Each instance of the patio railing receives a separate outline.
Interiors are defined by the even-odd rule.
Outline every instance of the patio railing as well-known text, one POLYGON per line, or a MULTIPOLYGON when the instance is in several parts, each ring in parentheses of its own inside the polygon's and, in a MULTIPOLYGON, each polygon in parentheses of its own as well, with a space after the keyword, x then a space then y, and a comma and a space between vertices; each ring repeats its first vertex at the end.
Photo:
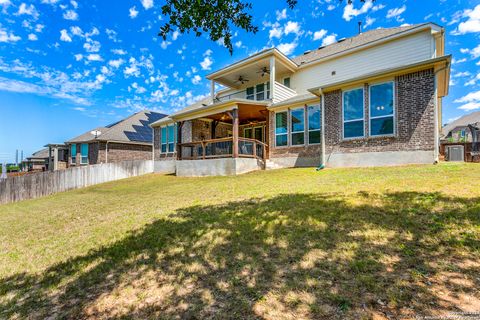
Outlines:
MULTIPOLYGON (((233 157, 233 138, 229 137, 225 138, 214 139, 178 144, 180 154, 179 159, 182 160, 196 160, 203 159, 222 158, 233 157)), ((258 140, 245 138, 238 138, 238 157, 250 157, 254 158, 265 159, 266 151, 266 144, 258 140)))

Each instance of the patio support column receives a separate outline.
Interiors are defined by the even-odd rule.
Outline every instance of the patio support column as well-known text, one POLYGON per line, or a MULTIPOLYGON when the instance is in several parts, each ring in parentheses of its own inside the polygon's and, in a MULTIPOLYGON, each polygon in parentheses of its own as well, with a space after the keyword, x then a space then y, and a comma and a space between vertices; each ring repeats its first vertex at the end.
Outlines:
POLYGON ((270 59, 270 98, 274 103, 275 93, 275 56, 272 56, 270 59))
POLYGON ((211 80, 211 87, 210 92, 211 90, 210 94, 211 94, 212 103, 214 103, 215 97, 215 81, 213 80, 211 80))
POLYGON ((239 124, 238 109, 235 109, 231 111, 232 117, 232 121, 233 127, 232 131, 233 139, 233 156, 234 158, 238 158, 238 150, 239 130, 239 124))
POLYGON ((182 121, 178 122, 177 123, 177 146, 176 144, 177 152, 177 160, 181 160, 182 156, 182 151, 181 147, 182 139, 182 129, 184 122, 182 121))

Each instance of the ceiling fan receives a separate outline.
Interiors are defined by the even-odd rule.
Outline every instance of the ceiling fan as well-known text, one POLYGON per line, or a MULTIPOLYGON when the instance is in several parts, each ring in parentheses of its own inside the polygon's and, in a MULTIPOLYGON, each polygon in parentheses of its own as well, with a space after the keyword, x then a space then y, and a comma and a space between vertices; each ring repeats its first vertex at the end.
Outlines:
POLYGON ((258 72, 257 70, 257 73, 261 73, 261 77, 264 77, 266 73, 267 74, 270 74, 270 70, 266 67, 262 67, 258 72))
POLYGON ((239 83, 243 84, 249 81, 248 79, 244 78, 242 77, 244 76, 239 76, 238 80, 237 80, 233 83, 239 83))

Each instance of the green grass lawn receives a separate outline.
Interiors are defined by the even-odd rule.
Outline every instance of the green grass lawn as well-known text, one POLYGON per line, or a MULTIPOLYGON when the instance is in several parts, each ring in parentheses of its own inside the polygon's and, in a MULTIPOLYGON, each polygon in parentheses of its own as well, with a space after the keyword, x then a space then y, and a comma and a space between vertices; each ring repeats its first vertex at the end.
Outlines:
POLYGON ((414 318, 420 315, 444 315, 451 312, 480 310, 480 164, 442 164, 437 166, 410 166, 393 168, 316 170, 310 169, 294 169, 265 171, 234 177, 185 178, 155 174, 105 184, 28 201, 0 206, 0 318, 26 318, 191 319, 385 319, 414 318))

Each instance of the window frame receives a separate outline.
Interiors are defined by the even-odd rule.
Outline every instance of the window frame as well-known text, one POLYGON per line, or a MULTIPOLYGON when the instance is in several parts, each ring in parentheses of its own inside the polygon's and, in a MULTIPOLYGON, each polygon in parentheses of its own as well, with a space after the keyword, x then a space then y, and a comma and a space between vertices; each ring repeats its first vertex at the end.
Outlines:
POLYGON ((341 110, 342 116, 342 140, 351 140, 362 139, 366 138, 365 127, 366 120, 365 117, 365 90, 364 86, 360 86, 356 87, 350 88, 346 90, 342 90, 342 100, 341 104, 342 104, 341 110), (363 117, 351 120, 345 120, 345 113, 344 115, 345 107, 345 97, 344 99, 345 93, 352 91, 357 90, 359 89, 363 90, 362 91, 362 113, 363 117), (362 136, 349 137, 345 137, 345 123, 352 122, 360 121, 361 119, 363 123, 363 132, 362 136))
POLYGON ((70 164, 75 165, 76 165, 77 149, 77 144, 71 144, 70 151, 71 155, 71 159, 70 164), (72 150, 74 146, 75 148, 75 154, 74 156, 72 150))
POLYGON ((288 148, 289 146, 289 123, 290 125, 289 116, 290 118, 289 114, 290 114, 289 110, 284 110, 282 111, 276 111, 275 114, 274 125, 275 123, 274 130, 274 142, 275 148, 288 148), (284 133, 277 134, 277 126, 276 115, 280 113, 286 113, 286 118, 287 121, 286 126, 287 131, 288 132, 284 133), (284 135, 287 137, 287 141, 286 145, 277 145, 277 136, 282 136, 280 135, 284 135))
POLYGON ((87 143, 84 143, 80 144, 80 152, 81 156, 80 160, 80 164, 84 165, 89 163, 89 144, 87 143), (87 152, 86 156, 84 156, 82 152, 83 146, 86 146, 87 152), (86 161, 84 161, 84 158, 86 158, 86 161))
POLYGON ((322 130, 321 109, 320 104, 316 104, 308 105, 307 103, 306 110, 306 120, 307 118, 306 131, 307 140, 308 145, 317 145, 321 144, 321 128, 322 130), (308 110, 310 107, 314 107, 318 108, 320 116, 319 122, 320 121, 319 129, 316 129, 310 130, 309 125, 310 122, 308 114, 308 110), (320 141, 317 143, 310 143, 310 132, 316 132, 317 130, 320 134, 320 141))
POLYGON ((176 146, 178 137, 177 136, 177 126, 175 122, 174 124, 170 124, 166 125, 160 127, 160 154, 174 154, 176 151, 176 146), (170 141, 168 131, 169 127, 173 127, 173 141, 170 141), (165 143, 162 142, 163 133, 161 132, 165 129, 165 143), (170 151, 170 145, 172 145, 173 143, 173 151, 170 151), (165 151, 161 151, 163 146, 165 146, 165 151))
POLYGON ((168 141, 167 139, 168 135, 167 131, 167 127, 166 125, 160 127, 160 153, 163 154, 167 154, 168 152, 168 141), (163 135, 164 137, 163 131, 165 131, 165 143, 163 143, 163 135), (163 146, 165 146, 165 151, 163 151, 163 146))
POLYGON ((291 108, 289 113, 290 121, 286 120, 290 123, 290 126, 288 131, 290 138, 290 146, 296 146, 294 147, 301 146, 305 146, 306 144, 305 134, 306 130, 306 114, 304 105, 299 107, 291 108), (293 131, 292 112, 296 110, 302 110, 303 112, 303 130, 301 131, 293 131), (300 134, 298 133, 303 133, 304 138, 303 139, 303 143, 301 144, 293 144, 293 134, 300 134))
POLYGON ((270 99, 270 96, 271 90, 269 81, 265 81, 267 82, 259 83, 255 84, 251 86, 245 88, 245 97, 247 100, 258 101, 265 101, 270 99), (257 95, 263 93, 264 97, 264 99, 260 100, 257 99, 257 95), (260 86, 258 85, 263 85, 263 91, 257 91, 257 86, 260 86), (248 89, 253 89, 253 93, 252 94, 248 94, 248 89))
POLYGON ((396 117, 397 119, 396 112, 396 97, 395 80, 385 80, 383 81, 374 82, 368 84, 368 119, 369 121, 368 136, 374 138, 388 137, 392 137, 396 136, 396 117), (392 114, 388 115, 373 117, 371 115, 371 88, 378 85, 386 84, 387 83, 392 83, 392 97, 393 103, 392 114), (393 133, 384 134, 372 135, 371 128, 372 130, 372 120, 386 118, 390 117, 394 118, 393 119, 393 133))

